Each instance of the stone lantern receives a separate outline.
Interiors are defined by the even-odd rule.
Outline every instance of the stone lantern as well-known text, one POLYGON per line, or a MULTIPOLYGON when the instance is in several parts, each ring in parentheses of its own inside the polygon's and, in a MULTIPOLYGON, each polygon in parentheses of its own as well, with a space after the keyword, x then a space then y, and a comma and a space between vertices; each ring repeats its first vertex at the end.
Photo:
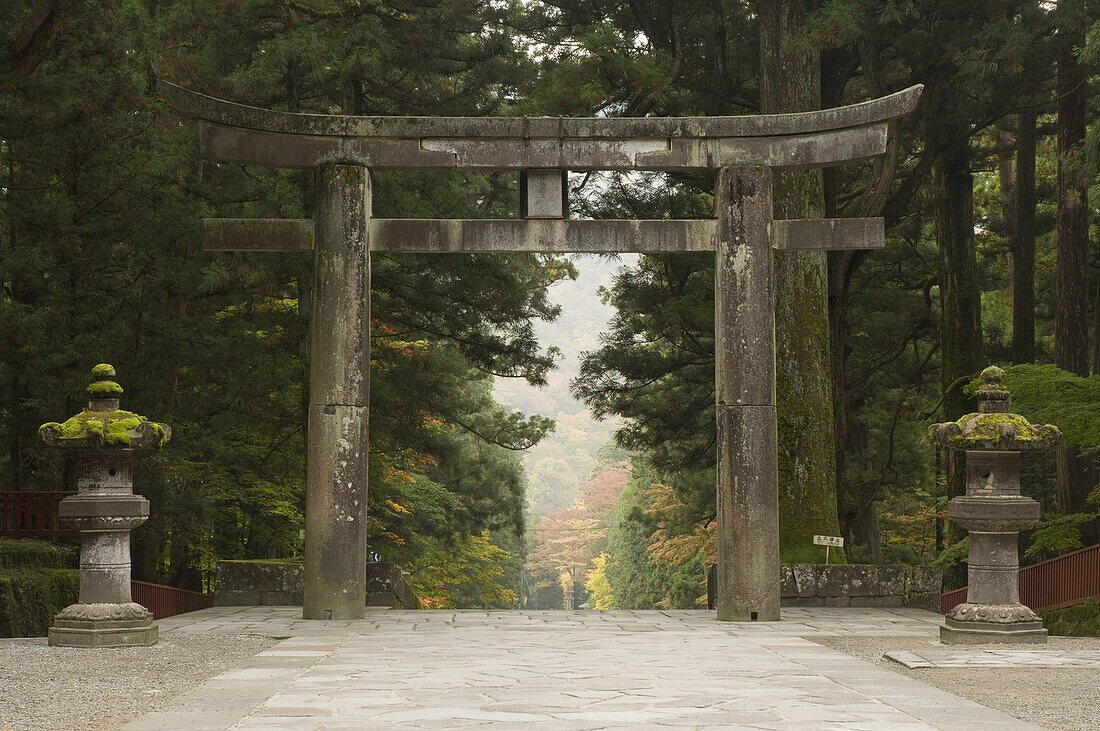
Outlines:
POLYGON ((1018 532, 1036 525, 1041 509, 1037 502, 1020 494, 1020 452, 1049 449, 1059 441, 1060 431, 1052 425, 1032 425, 1022 416, 1008 412, 1009 391, 1003 386, 1004 370, 990 366, 981 373, 982 385, 978 391, 979 411, 964 416, 957 421, 934 425, 929 429, 929 439, 939 446, 966 452, 966 495, 950 499, 948 514, 953 521, 969 531, 969 576, 968 601, 947 612, 940 640, 949 644, 1012 643, 1045 643, 1047 634, 1039 617, 1019 601, 1018 582, 1018 532))
POLYGON ((172 434, 169 427, 120 408, 121 386, 114 380, 115 368, 105 363, 92 368, 93 381, 88 387, 89 407, 62 423, 48 423, 40 426, 39 435, 48 448, 61 450, 73 457, 77 470, 78 493, 62 500, 58 509, 61 519, 81 532, 79 602, 60 611, 49 631, 50 646, 107 647, 146 646, 157 643, 158 631, 149 610, 131 600, 130 531, 149 518, 149 501, 132 491, 132 462, 135 451, 163 448, 172 434))

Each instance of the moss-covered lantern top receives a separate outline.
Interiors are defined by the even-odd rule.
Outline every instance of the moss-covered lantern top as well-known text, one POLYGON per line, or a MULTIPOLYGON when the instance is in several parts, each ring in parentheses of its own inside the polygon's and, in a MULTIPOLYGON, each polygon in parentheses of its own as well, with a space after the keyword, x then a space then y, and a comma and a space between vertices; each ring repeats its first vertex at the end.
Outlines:
POLYGON ((994 365, 985 369, 981 374, 982 384, 978 390, 979 412, 965 415, 957 421, 933 425, 929 428, 928 439, 938 445, 957 450, 986 451, 1029 451, 1049 449, 1060 440, 1060 430, 1052 425, 1033 425, 1021 415, 1008 412, 1009 391, 1003 384, 1004 370, 994 365))
POLYGON ((171 438, 171 430, 168 425, 155 422, 135 413, 120 409, 120 399, 124 389, 114 380, 116 373, 114 367, 108 364, 99 364, 92 369, 93 382, 86 388, 89 398, 88 407, 62 423, 52 422, 44 424, 39 428, 39 436, 48 447, 67 449, 101 449, 108 448, 141 450, 162 448, 171 438))

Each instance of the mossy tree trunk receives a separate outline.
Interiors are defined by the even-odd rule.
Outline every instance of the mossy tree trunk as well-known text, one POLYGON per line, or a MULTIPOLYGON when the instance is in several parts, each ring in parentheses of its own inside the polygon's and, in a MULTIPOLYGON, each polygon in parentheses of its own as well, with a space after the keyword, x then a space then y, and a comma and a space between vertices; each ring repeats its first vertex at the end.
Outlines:
MULTIPOLYGON (((824 559, 812 543, 813 534, 840 535, 837 510, 835 426, 830 377, 827 265, 823 252, 786 252, 776 255, 775 275, 777 385, 781 551, 783 562, 819 562, 824 559)), ((761 0, 758 4, 760 22, 761 84, 762 112, 767 113, 805 111, 821 108, 820 55, 791 47, 790 40, 816 5, 812 0, 761 0)), ((816 218, 824 215, 824 195, 821 171, 777 172, 774 177, 774 214, 776 218, 816 218)))

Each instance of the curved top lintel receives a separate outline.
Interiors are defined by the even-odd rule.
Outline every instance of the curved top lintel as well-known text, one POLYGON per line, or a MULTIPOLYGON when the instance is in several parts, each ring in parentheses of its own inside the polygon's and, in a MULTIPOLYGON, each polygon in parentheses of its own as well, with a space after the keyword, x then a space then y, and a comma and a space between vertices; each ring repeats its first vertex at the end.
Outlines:
POLYGON ((171 107, 184 116, 232 127, 277 133, 343 137, 408 139, 423 138, 516 139, 617 139, 667 137, 690 138, 725 138, 796 135, 858 127, 898 118, 913 111, 924 87, 916 85, 890 95, 851 105, 822 110, 786 114, 696 117, 397 117, 307 114, 276 111, 234 103, 192 91, 162 80, 159 84, 160 92, 171 107))

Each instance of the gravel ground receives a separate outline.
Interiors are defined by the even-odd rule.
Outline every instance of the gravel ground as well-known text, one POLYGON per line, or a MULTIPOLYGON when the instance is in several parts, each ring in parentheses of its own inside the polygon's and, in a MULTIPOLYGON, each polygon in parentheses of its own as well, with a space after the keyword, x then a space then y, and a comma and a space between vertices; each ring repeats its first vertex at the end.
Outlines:
POLYGON ((52 648, 47 646, 45 638, 21 639, 0 639, 0 731, 48 731, 107 729, 117 727, 120 723, 161 707, 174 695, 240 664, 279 640, 253 635, 219 635, 215 636, 172 634, 161 638, 157 645, 146 648, 107 649, 52 648))
MULTIPOLYGON (((814 637, 813 641, 870 661, 896 672, 907 675, 951 693, 999 710, 1026 721, 1057 731, 1094 731, 1100 717, 1100 669, 1068 668, 946 668, 910 669, 882 656, 887 652, 902 650, 916 652, 948 649, 937 642, 904 638, 874 637, 814 637)), ((1046 645, 1023 645, 1020 649, 1076 650, 1100 650, 1100 638, 1079 638, 1051 637, 1046 645)), ((1009 649, 1006 645, 958 646, 962 649, 1009 649)))

